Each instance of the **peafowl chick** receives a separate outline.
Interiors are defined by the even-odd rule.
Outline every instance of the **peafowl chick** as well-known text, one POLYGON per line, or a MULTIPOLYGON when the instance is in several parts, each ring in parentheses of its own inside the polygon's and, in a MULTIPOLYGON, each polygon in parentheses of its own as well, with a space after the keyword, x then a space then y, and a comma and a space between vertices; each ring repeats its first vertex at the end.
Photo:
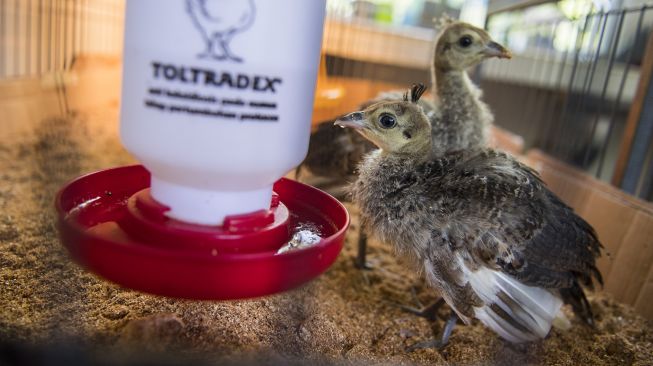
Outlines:
POLYGON ((482 91, 472 83, 466 70, 489 58, 512 58, 510 51, 493 40, 484 30, 463 22, 455 21, 447 21, 436 41, 431 74, 436 93, 439 99, 437 106, 437 114, 431 119, 432 129, 432 136, 434 140, 433 149, 442 152, 487 146, 489 128, 495 119, 489 108, 482 100, 482 91))
MULTIPOLYGON (((592 288, 594 281, 603 282, 594 262, 600 254, 601 245, 592 227, 576 214, 547 188, 534 171, 506 154, 490 149, 473 149, 444 152, 434 151, 429 120, 417 103, 424 88, 414 87, 406 101, 376 103, 362 111, 349 114, 336 121, 337 126, 352 128, 380 148, 366 155, 361 165, 358 179, 352 188, 354 199, 359 206, 361 219, 371 232, 413 260, 425 273, 428 283, 436 289, 458 317, 468 324, 475 318, 510 342, 532 341, 546 337, 552 325, 565 328, 570 326, 561 309, 562 304, 567 302, 586 323, 593 324, 592 311, 580 285, 592 288)), ((448 322, 441 339, 426 345, 444 345, 456 321, 448 322)))
MULTIPOLYGON (((445 19, 442 23, 442 28, 436 40, 433 62, 431 73, 438 101, 435 105, 418 101, 431 123, 432 147, 435 153, 485 147, 487 144, 489 128, 495 119, 489 108, 482 100, 482 92, 469 78, 466 70, 489 58, 512 58, 510 51, 493 40, 486 31, 467 23, 445 19)), ((358 251, 355 263, 358 268, 368 268, 366 261, 366 236, 362 230, 359 234, 358 251)), ((387 92, 378 96, 372 102, 401 100, 401 92, 387 92)))
MULTIPOLYGON (((439 151, 448 151, 487 146, 489 128, 494 121, 494 117, 486 103, 482 102, 482 92, 469 78, 467 70, 490 58, 500 58, 509 59, 512 55, 510 51, 492 39, 485 30, 464 22, 443 18, 440 25, 441 29, 436 38, 431 72, 432 82, 437 99, 434 104, 420 99, 419 103, 432 124, 433 148, 439 151)), ((400 101, 403 96, 403 91, 382 92, 369 102, 361 106, 361 110, 375 102, 386 101, 400 101)))

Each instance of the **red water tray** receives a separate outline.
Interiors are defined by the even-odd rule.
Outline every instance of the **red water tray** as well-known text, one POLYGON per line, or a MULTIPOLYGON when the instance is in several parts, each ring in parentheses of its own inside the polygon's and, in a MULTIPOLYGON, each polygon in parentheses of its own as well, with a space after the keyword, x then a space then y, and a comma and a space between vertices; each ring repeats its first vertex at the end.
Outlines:
POLYGON ((198 226, 184 223, 164 217, 165 207, 152 200, 149 195, 150 174, 143 166, 135 165, 104 170, 81 177, 66 185, 56 197, 56 205, 60 238, 74 260, 89 270, 109 280, 128 288, 164 296, 202 300, 228 300, 265 296, 294 288, 315 278, 332 265, 342 248, 345 232, 349 224, 349 216, 343 205, 333 197, 315 188, 284 178, 276 182, 273 189, 275 193, 270 211, 227 218, 223 227, 198 226), (276 251, 290 239, 292 228, 306 224, 319 229, 322 240, 314 246, 276 255, 276 251))

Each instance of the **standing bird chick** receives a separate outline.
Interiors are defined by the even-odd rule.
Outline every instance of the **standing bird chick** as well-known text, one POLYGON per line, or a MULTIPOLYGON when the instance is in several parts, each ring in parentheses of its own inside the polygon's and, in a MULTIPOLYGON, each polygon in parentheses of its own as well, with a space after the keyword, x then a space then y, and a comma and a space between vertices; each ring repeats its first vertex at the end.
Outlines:
MULTIPOLYGON (((492 39, 486 31, 467 23, 444 18, 441 22, 441 29, 436 38, 431 73, 434 94, 437 98, 434 105, 421 99, 417 102, 422 106, 432 125, 433 148, 441 152, 483 147, 487 145, 489 129, 495 119, 486 103, 482 101, 482 92, 469 78, 467 70, 491 58, 511 59, 512 54, 509 50, 492 39)), ((401 101, 404 91, 382 92, 360 109, 363 109, 375 102, 386 101, 401 101)))
POLYGON ((196 27, 201 33, 206 43, 206 51, 199 56, 201 57, 242 62, 241 58, 233 54, 230 48, 229 44, 235 35, 245 30, 251 26, 255 17, 255 5, 253 0, 186 0, 186 9, 196 27))
MULTIPOLYGON (((436 41, 431 73, 438 100, 434 106, 430 103, 425 103, 420 99, 417 103, 421 105, 431 124, 432 150, 439 154, 451 151, 482 148, 487 145, 489 129, 495 119, 489 108, 482 100, 482 92, 470 80, 466 70, 490 58, 512 58, 511 52, 493 40, 486 31, 467 23, 445 19, 436 41)), ((368 268, 366 261, 366 235, 360 231, 356 266, 360 268, 368 268)), ((374 101, 401 101, 401 92, 381 93, 374 101)))
POLYGON ((489 108, 482 100, 482 91, 471 82, 466 70, 490 58, 512 58, 511 52, 491 38, 486 31, 467 23, 456 21, 444 21, 445 25, 437 38, 435 48, 431 74, 438 98, 437 113, 431 120, 432 126, 433 148, 440 152, 482 147, 487 145, 489 128, 495 119, 489 108))
MULTIPOLYGON (((360 208, 361 220, 372 233, 413 259, 424 271, 429 282, 463 321, 468 324, 475 317, 506 340, 513 342, 532 341, 546 337, 552 324, 563 328, 570 326, 561 310, 564 301, 571 304, 575 312, 592 325, 592 312, 580 284, 592 288, 594 279, 601 283, 601 277, 595 265, 601 247, 593 228, 548 190, 534 171, 504 153, 488 149, 477 149, 440 153, 432 149, 431 127, 427 117, 416 103, 424 89, 420 87, 413 87, 410 100, 395 102, 379 102, 360 112, 352 113, 338 120, 336 124, 354 129, 380 148, 367 155, 361 165, 359 178, 353 187, 353 195, 360 208)), ((454 323, 448 323, 441 341, 432 344, 445 345, 454 323)))

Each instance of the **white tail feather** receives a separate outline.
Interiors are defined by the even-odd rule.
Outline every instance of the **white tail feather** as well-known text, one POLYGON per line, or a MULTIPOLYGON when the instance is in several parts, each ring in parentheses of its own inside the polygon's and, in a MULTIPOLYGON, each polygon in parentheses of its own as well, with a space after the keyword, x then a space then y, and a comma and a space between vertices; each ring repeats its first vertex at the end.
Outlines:
POLYGON ((516 343, 535 340, 546 337, 554 321, 559 325, 563 325, 566 319, 561 311, 562 300, 550 291, 539 287, 528 286, 508 275, 498 271, 484 267, 472 272, 465 264, 460 256, 458 259, 465 278, 485 305, 475 308, 475 314, 478 319, 508 341, 516 343), (504 313, 502 317, 497 311, 504 313))
POLYGON ((533 341, 539 338, 535 335, 523 332, 517 329, 504 320, 486 306, 484 307, 475 308, 475 315, 481 322, 501 336, 503 338, 514 343, 520 343, 528 341, 533 341))

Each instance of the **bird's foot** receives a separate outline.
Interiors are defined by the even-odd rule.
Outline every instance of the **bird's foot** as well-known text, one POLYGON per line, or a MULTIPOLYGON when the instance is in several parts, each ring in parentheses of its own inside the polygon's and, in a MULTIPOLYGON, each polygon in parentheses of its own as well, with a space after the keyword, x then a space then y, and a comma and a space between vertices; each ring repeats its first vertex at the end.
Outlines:
POLYGON ((427 340, 429 341, 418 342, 409 346, 405 347, 406 352, 412 352, 418 349, 421 349, 434 348, 439 350, 445 347, 447 343, 443 343, 442 340, 433 338, 435 339, 427 340))
POLYGON ((441 298, 431 304, 427 306, 422 306, 420 302, 416 299, 416 295, 414 293, 414 288, 413 290, 412 290, 419 307, 418 308, 406 306, 399 306, 404 311, 420 317, 422 317, 431 321, 435 321, 437 318, 437 312, 441 306, 446 302, 441 298))
POLYGON ((222 61, 226 59, 226 56, 217 55, 211 52, 203 52, 205 53, 198 54, 197 57, 203 59, 212 59, 222 61))
POLYGON ((229 40, 227 39, 223 39, 220 44, 221 44, 222 51, 224 52, 225 58, 226 58, 235 62, 243 62, 243 59, 237 56, 233 55, 229 46, 229 40))
POLYGON ((243 59, 239 57, 231 55, 227 55, 229 56, 225 57, 232 61, 240 63, 244 62, 243 61, 243 59))
POLYGON ((372 270, 374 269, 374 265, 369 262, 363 258, 364 259, 362 259, 357 256, 357 257, 353 259, 354 266, 358 269, 363 270, 372 270))
POLYGON ((458 318, 457 314, 452 310, 451 314, 445 325, 439 338, 435 338, 428 341, 419 342, 409 346, 405 348, 407 352, 412 352, 418 349, 433 348, 440 350, 444 348, 448 343, 450 337, 455 326, 457 322, 458 318))

